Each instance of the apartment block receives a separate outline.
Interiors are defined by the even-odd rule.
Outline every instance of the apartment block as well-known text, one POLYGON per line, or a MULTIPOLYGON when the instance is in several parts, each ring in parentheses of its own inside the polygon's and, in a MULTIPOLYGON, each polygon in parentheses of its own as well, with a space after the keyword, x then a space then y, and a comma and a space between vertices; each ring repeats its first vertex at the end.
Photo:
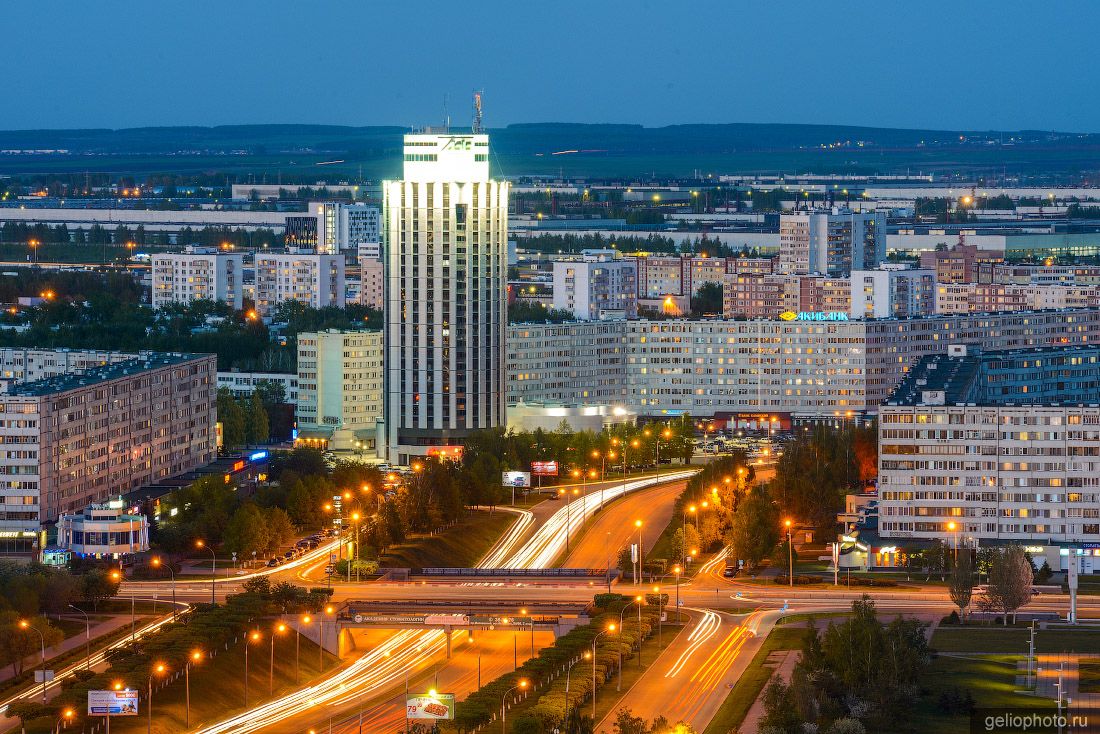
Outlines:
POLYGON ((345 268, 343 255, 307 253, 262 253, 255 256, 255 301, 257 310, 264 315, 270 314, 279 303, 295 300, 314 308, 343 307, 345 303, 345 268))
POLYGON ((745 411, 785 413, 794 417, 823 418, 846 412, 873 413, 908 370, 923 356, 944 353, 951 344, 971 344, 987 350, 1094 344, 1100 337, 1100 311, 1093 309, 1065 311, 851 320, 816 321, 812 312, 792 319, 625 321, 509 325, 507 338, 508 398, 510 405, 520 401, 577 404, 585 401, 616 402, 643 415, 712 415, 745 411))
POLYGON ((780 218, 780 250, 777 270, 782 273, 800 275, 811 274, 845 278, 853 270, 875 269, 886 260, 886 218, 883 212, 855 212, 835 207, 831 209, 805 210, 782 214, 780 218))
POLYGON ((320 332, 301 333, 298 337, 297 412, 300 441, 307 445, 322 446, 331 450, 376 451, 377 425, 383 414, 383 335, 380 330, 342 331, 333 329, 320 332))
POLYGON ((569 311, 580 320, 600 320, 612 318, 633 318, 637 316, 637 283, 635 262, 625 259, 605 259, 601 257, 587 257, 583 260, 560 260, 554 262, 553 308, 569 311))
POLYGON ((151 303, 154 308, 161 308, 172 303, 186 304, 196 300, 222 301, 239 311, 243 304, 243 254, 217 251, 213 248, 188 248, 184 253, 160 253, 152 255, 152 288, 151 303))
POLYGON ((85 370, 79 374, 62 375, 11 386, 6 394, 0 395, 0 483, 0 530, 35 530, 85 506, 202 467, 216 458, 216 358, 212 355, 166 354, 157 353, 85 370))
POLYGON ((960 545, 1012 542, 1040 546, 1063 546, 1049 555, 1053 569, 1065 568, 1066 545, 1086 549, 1083 555, 1084 573, 1100 571, 1100 558, 1087 549, 1100 545, 1100 346, 1082 346, 985 352, 958 347, 945 354, 923 358, 879 409, 879 533, 886 538, 952 539, 960 545))

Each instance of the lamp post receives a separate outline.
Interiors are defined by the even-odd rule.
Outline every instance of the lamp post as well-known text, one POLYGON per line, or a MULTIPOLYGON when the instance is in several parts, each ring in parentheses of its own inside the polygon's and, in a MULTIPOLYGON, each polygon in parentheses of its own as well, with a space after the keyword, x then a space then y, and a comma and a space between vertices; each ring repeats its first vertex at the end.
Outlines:
POLYGON ((502 699, 501 713, 502 729, 502 734, 506 734, 506 700, 511 693, 517 689, 522 690, 526 689, 529 681, 525 680, 520 680, 518 684, 507 690, 502 699))
POLYGON ((592 706, 593 720, 595 720, 596 712, 597 695, 596 674, 596 645, 599 638, 604 635, 616 631, 615 623, 611 623, 607 629, 596 634, 592 641, 592 706))
POLYGON ((60 732, 63 727, 67 728, 68 723, 75 717, 75 712, 72 708, 64 710, 58 720, 56 727, 56 732, 60 732))
POLYGON ((687 547, 686 526, 686 518, 689 513, 694 517, 696 517, 697 507, 695 504, 690 504, 685 510, 682 515, 682 535, 683 541, 682 546, 681 561, 686 562, 687 547))
POLYGON ((637 578, 639 583, 644 583, 644 565, 642 529, 643 523, 641 519, 637 519, 634 524, 638 531, 638 574, 637 578))
POLYGON ((172 599, 173 607, 173 617, 175 616, 176 608, 176 583, 173 569, 171 568, 171 564, 164 564, 159 557, 154 557, 151 562, 154 567, 158 568, 163 567, 170 572, 171 578, 172 599))
POLYGON ((789 587, 793 589, 793 553, 792 530, 792 522, 789 518, 784 521, 788 543, 789 557, 789 587))
POLYGON ((90 619, 88 614, 83 610, 69 603, 68 607, 84 615, 86 622, 86 650, 85 669, 87 670, 90 665, 90 619))
POLYGON ((212 559, 211 599, 211 604, 216 605, 215 590, 216 568, 216 554, 212 547, 206 545, 202 539, 198 539, 196 542, 196 548, 205 548, 210 551, 212 559))
POLYGON ((287 629, 285 624, 281 623, 275 626, 273 633, 270 636, 270 648, 269 671, 269 697, 273 696, 273 678, 274 646, 276 637, 276 633, 284 633, 287 629))
POLYGON ((163 674, 166 670, 165 664, 156 664, 150 673, 148 678, 147 699, 147 734, 151 734, 151 728, 153 701, 153 695, 152 684, 154 676, 158 674, 163 674))
POLYGON ((42 632, 36 627, 25 620, 19 622, 21 628, 34 630, 39 635, 41 644, 41 665, 42 687, 42 703, 46 704, 46 681, 45 666, 44 637, 42 632))
POLYGON ((663 599, 661 595, 660 586, 658 585, 653 587, 653 591, 657 598, 658 610, 659 651, 663 644, 663 599))
POLYGON ((677 616, 676 618, 678 624, 680 620, 680 590, 679 592, 682 569, 680 566, 676 566, 672 569, 676 580, 676 609, 677 616))
POLYGON ((250 643, 259 641, 261 637, 259 631, 253 631, 247 635, 245 640, 244 655, 244 704, 246 709, 248 708, 249 690, 249 649, 250 643))
POLYGON ((191 667, 201 661, 203 654, 201 650, 194 650, 190 655, 187 663, 185 666, 185 728, 189 728, 190 691, 189 686, 189 674, 191 667))
POLYGON ((558 489, 559 496, 563 495, 566 496, 567 515, 566 536, 566 555, 568 556, 570 552, 570 538, 571 516, 571 497, 569 492, 565 489, 558 489))
POLYGON ((568 696, 570 685, 571 672, 575 664, 579 663, 583 660, 588 660, 592 657, 590 652, 586 650, 581 658, 580 656, 569 663, 567 670, 567 674, 565 691, 566 695, 566 718, 568 718, 569 708, 569 703, 568 696))
POLYGON ((300 658, 300 637, 301 639, 300 629, 302 624, 308 625, 311 621, 311 617, 308 615, 304 615, 301 620, 300 624, 295 626, 296 637, 295 652, 295 684, 298 685, 300 681, 300 668, 299 664, 300 658))
POLYGON ((638 629, 639 635, 639 652, 641 644, 640 637, 641 632, 640 619, 640 604, 641 596, 636 596, 633 600, 627 603, 623 608, 620 613, 619 633, 620 643, 618 647, 618 670, 617 691, 621 691, 622 677, 622 659, 621 640, 624 616, 627 609, 633 604, 638 603, 639 613, 639 625, 638 629))
POLYGON ((958 524, 954 521, 949 521, 947 524, 947 529, 952 532, 953 540, 953 558, 955 565, 957 565, 958 555, 958 534, 957 536, 958 524))

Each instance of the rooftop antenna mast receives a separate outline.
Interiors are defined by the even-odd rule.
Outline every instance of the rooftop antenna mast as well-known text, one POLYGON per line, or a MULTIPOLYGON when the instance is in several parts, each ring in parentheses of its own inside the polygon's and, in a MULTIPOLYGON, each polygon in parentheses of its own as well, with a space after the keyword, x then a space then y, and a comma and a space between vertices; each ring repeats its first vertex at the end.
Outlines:
POLYGON ((449 94, 445 93, 443 99, 443 123, 445 132, 449 132, 450 126, 450 118, 448 110, 448 95, 449 94))
POLYGON ((482 108, 483 90, 476 90, 473 95, 474 109, 474 118, 472 128, 472 132, 479 135, 482 131, 482 108))

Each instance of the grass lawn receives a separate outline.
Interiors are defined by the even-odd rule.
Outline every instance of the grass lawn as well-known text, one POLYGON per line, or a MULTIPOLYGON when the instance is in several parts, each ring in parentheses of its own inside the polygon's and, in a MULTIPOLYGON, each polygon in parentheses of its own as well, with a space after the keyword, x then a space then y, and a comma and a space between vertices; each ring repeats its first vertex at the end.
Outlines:
MULTIPOLYGON (((818 621, 833 618, 850 617, 850 612, 822 612, 817 614, 804 613, 794 614, 782 617, 776 622, 777 626, 786 625, 802 624, 812 620, 818 621)), ((819 629, 825 625, 818 624, 819 629)))
POLYGON ((1083 693, 1100 693, 1100 659, 1084 659, 1079 661, 1078 669, 1079 673, 1079 691, 1083 693))
MULTIPOLYGON (((992 626, 974 626, 956 627, 939 626, 933 634, 931 646, 941 652, 1012 653, 1023 655, 1027 653, 1030 633, 1027 627, 1008 628, 992 626)), ((1100 653, 1100 635, 1094 631, 1080 630, 1051 629, 1036 631, 1036 652, 1060 653, 1065 652, 1100 653)))
MULTIPOLYGON (((239 643, 226 651, 222 650, 217 657, 193 668, 191 672, 191 728, 215 723, 244 708, 244 647, 239 643)), ((300 658, 301 686, 294 686, 295 636, 291 634, 275 641, 274 692, 276 696, 304 686, 318 675, 318 647, 304 637, 301 639, 300 658)), ((152 729, 153 734, 174 734, 190 730, 184 727, 185 703, 184 677, 180 675, 167 687, 154 691, 152 729)), ((249 650, 249 704, 254 706, 268 699, 270 648, 266 639, 249 650)), ((142 715, 134 718, 114 718, 111 723, 112 732, 119 734, 138 734, 146 731, 145 700, 142 700, 142 715)), ((335 664, 335 658, 326 653, 326 670, 330 672, 335 664)), ((144 688, 146 680, 126 682, 144 688)))
POLYGON ((1017 663, 1019 656, 999 655, 968 658, 940 656, 935 659, 924 679, 925 687, 910 720, 910 730, 927 734, 954 734, 961 731, 969 731, 969 717, 964 714, 946 714, 939 705, 939 695, 943 692, 968 690, 979 708, 992 707, 1055 708, 1054 701, 1016 692, 1017 663))
POLYGON ((703 734, 726 734, 737 729, 743 721, 748 711, 769 680, 773 669, 764 666, 770 653, 777 650, 789 650, 799 648, 804 630, 796 627, 787 626, 774 628, 716 713, 703 734))
POLYGON ((470 512, 453 526, 434 536, 418 536, 403 544, 391 547, 381 559, 381 566, 389 568, 413 568, 436 567, 465 568, 473 567, 502 535, 518 519, 515 514, 507 512, 478 512, 470 512))

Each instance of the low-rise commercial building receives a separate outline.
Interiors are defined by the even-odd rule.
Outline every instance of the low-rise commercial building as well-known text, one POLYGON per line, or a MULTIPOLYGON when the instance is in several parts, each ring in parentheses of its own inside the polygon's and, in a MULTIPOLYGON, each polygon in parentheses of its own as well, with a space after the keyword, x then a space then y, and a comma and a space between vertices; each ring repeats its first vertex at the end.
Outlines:
POLYGON ((189 248, 182 253, 159 253, 152 256, 152 277, 151 304, 156 309, 172 303, 187 304, 196 300, 221 301, 238 310, 243 307, 243 254, 219 251, 215 248, 189 248))
POLYGON ((113 499, 106 502, 90 504, 78 513, 62 514, 57 521, 57 545, 78 557, 109 558, 115 559, 128 555, 144 552, 149 549, 149 525, 147 516, 137 512, 130 512, 122 499, 113 499))
POLYGON ((0 530, 35 530, 85 506, 190 471, 211 462, 216 456, 216 358, 212 355, 170 354, 154 353, 69 375, 62 375, 11 386, 0 400, 0 530))

